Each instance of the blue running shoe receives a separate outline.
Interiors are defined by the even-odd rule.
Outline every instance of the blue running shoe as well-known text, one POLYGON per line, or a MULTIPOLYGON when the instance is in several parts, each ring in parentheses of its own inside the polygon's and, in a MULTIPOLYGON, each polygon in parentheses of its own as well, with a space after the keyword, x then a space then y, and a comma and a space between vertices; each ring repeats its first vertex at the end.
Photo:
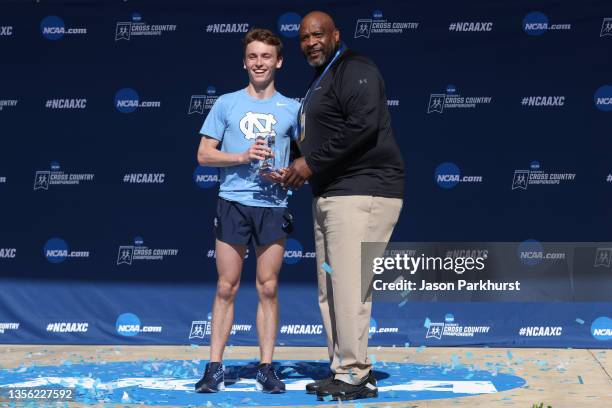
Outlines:
POLYGON ((205 371, 204 375, 202 379, 196 383, 195 387, 195 391, 199 393, 215 393, 219 391, 225 389, 224 380, 224 368, 221 362, 211 362, 206 365, 205 371))
POLYGON ((256 388, 261 391, 265 393, 277 394, 285 392, 285 385, 279 378, 276 372, 271 364, 259 364, 256 379, 256 388))

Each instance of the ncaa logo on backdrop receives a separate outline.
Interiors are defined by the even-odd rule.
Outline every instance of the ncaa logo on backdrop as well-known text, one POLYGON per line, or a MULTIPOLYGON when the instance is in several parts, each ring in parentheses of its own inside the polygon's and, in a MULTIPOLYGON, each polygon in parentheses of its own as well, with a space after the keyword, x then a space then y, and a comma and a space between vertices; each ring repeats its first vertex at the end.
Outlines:
POLYGON ((595 106, 602 111, 608 111, 606 112, 612 111, 612 86, 606 85, 601 87, 595 92, 594 97, 595 106))
POLYGON ((295 239, 290 238, 286 240, 286 243, 283 262, 286 264, 294 264, 299 263, 303 255, 303 247, 301 243, 295 239))
POLYGON ((51 263, 56 264, 64 262, 67 258, 89 258, 89 251, 70 251, 67 243, 63 239, 56 237, 50 239, 44 244, 43 249, 43 254, 46 259, 51 263))
POLYGON ((594 338, 598 340, 606 341, 608 340, 612 340, 612 318, 606 316, 602 316, 597 318, 592 322, 591 329, 591 333, 594 338))
POLYGON ((119 315, 116 321, 115 325, 117 333, 123 336, 131 337, 139 334, 140 333, 162 333, 162 326, 142 326, 140 318, 136 315, 132 313, 124 313, 119 315))
POLYGON ((459 167, 455 164, 450 162, 446 162, 438 165, 434 172, 434 178, 439 187, 447 189, 453 188, 459 183, 481 183, 483 180, 482 176, 462 176, 459 167))
POLYGON ((522 24, 523 29, 528 35, 533 36, 539 36, 550 30, 550 31, 557 30, 555 31, 564 30, 571 30, 571 24, 549 24, 549 19, 544 13, 535 11, 528 14, 524 17, 522 24))
POLYGON ((528 266, 533 266, 539 264, 544 261, 551 262, 560 261, 566 259, 566 254, 562 252, 551 252, 545 251, 544 247, 539 241, 532 239, 528 239, 519 244, 517 251, 520 262, 528 266))
POLYGON ((601 30, 600 33, 600 37, 608 36, 612 36, 612 18, 604 18, 602 24, 601 30))
POLYGON ((220 181, 219 172, 219 168, 214 167, 197 166, 193 174, 193 178, 195 183, 201 188, 208 189, 217 186, 220 181))
POLYGON ((296 264, 302 260, 302 258, 309 258, 314 259, 316 255, 315 256, 315 252, 305 252, 302 245, 298 240, 289 237, 286 241, 283 263, 291 265, 296 264))
POLYGON ((383 12, 380 10, 375 10, 372 14, 372 18, 362 18, 357 20, 356 23, 354 38, 367 38, 369 39, 372 34, 402 34, 406 30, 416 30, 419 26, 419 22, 393 22, 383 18, 383 12))
POLYGON ((60 17, 56 16, 48 16, 43 18, 40 24, 40 30, 43 37, 49 40, 57 40, 61 39, 65 35, 83 35, 87 34, 87 28, 66 28, 64 21, 60 17))
POLYGON ((135 111, 139 108, 157 108, 161 107, 161 101, 141 101, 138 93, 134 89, 128 88, 123 88, 116 92, 114 102, 116 108, 119 112, 124 113, 131 113, 135 111))
POLYGON ((371 337, 375 334, 396 333, 399 333, 399 328, 395 327, 379 327, 377 321, 372 317, 371 316, 368 334, 368 338, 373 338, 371 337))
POLYGON ((278 22, 278 31, 284 36, 289 38, 293 38, 299 36, 299 28, 301 20, 301 16, 299 14, 292 12, 287 12, 279 17, 278 22))
POLYGON ((192 95, 190 101, 188 112, 189 115, 195 113, 203 115, 206 110, 210 110, 218 98, 218 95, 216 95, 216 89, 213 85, 207 87, 206 95, 192 95))
POLYGON ((518 247, 518 253, 520 262, 524 264, 529 266, 533 266, 539 264, 544 258, 544 249, 542 245, 539 241, 533 239, 529 239, 522 242, 518 247))

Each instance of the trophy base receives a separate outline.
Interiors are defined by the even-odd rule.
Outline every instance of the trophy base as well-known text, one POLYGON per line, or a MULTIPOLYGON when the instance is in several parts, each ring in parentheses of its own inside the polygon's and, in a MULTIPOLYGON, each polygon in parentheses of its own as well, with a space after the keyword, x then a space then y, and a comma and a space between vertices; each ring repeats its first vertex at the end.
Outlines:
POLYGON ((259 169, 259 173, 262 174, 266 174, 273 173, 278 171, 279 170, 271 166, 267 166, 269 167, 262 167, 259 169))

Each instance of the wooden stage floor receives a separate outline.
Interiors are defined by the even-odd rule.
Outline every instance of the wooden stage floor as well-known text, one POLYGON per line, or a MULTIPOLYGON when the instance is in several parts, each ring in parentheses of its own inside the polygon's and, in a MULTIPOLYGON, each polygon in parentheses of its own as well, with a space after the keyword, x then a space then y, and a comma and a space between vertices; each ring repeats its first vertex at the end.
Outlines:
MULTIPOLYGON (((347 408, 352 408, 356 402, 363 408, 380 407, 531 407, 535 404, 557 408, 595 407, 599 408, 612 407, 612 350, 590 349, 518 349, 496 348, 389 348, 371 347, 369 353, 376 356, 377 370, 385 371, 384 364, 394 362, 434 366, 444 366, 459 363, 468 369, 487 370, 502 373, 510 372, 526 381, 524 386, 501 392, 464 397, 396 402, 389 400, 372 404, 365 400, 342 403, 347 408)), ((195 361, 208 359, 208 348, 191 346, 46 346, 0 345, 0 365, 2 370, 36 366, 54 366, 70 364, 86 363, 95 365, 128 361, 175 360, 195 361)), ((274 360, 324 360, 326 356, 325 348, 316 347, 277 347, 274 360)), ((230 360, 257 360, 258 349, 254 347, 234 347, 226 349, 226 363, 230 360)), ((162 406, 158 405, 115 404, 103 403, 92 405, 72 402, 68 404, 54 403, 46 406, 69 407, 93 406, 110 407, 162 406)), ((10 405, 4 397, 0 402, 0 406, 40 406, 27 402, 10 405)), ((202 397, 202 406, 206 406, 206 398, 202 397)), ((257 400, 255 395, 252 403, 247 405, 255 405, 257 400)))

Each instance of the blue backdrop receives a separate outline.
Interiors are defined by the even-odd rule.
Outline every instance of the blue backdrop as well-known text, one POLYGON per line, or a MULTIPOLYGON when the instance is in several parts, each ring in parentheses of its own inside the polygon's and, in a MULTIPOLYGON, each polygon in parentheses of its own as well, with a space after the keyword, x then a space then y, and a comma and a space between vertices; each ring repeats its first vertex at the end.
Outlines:
MULTIPOLYGON (((392 241, 611 241, 612 152, 612 4, 606 0, 577 2, 537 1, 404 2, 396 1, 125 1, 39 1, 1 1, 0 6, 0 209, 0 343, 94 344, 206 344, 215 280, 213 222, 217 183, 216 172, 197 166, 198 131, 216 96, 247 86, 240 40, 249 27, 269 27, 282 35, 285 63, 277 78, 277 88, 285 95, 300 100, 313 74, 299 52, 297 33, 300 17, 314 8, 333 14, 346 45, 373 58, 384 75, 393 125, 406 165, 406 202, 392 241)), ((536 296, 523 302, 418 302, 374 304, 370 345, 464 345, 610 347, 612 336, 612 299, 588 298, 588 288, 580 295, 536 296)), ((294 193, 290 206, 297 221, 280 278, 281 324, 278 343, 288 345, 325 345, 316 298, 315 266, 309 188, 294 193)), ((246 260, 231 344, 256 345, 253 255, 246 260)), ((601 265, 589 286, 610 285, 612 265, 601 265)))

